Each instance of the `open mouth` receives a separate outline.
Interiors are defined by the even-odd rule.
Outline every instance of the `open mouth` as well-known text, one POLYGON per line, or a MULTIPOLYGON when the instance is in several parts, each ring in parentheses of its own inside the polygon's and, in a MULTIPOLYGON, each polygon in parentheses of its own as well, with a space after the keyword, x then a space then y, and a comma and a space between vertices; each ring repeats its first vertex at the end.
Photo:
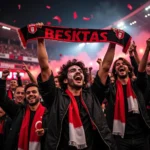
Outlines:
POLYGON ((120 68, 119 71, 120 72, 122 72, 126 70, 124 68, 120 68))
POLYGON ((82 77, 80 76, 75 76, 74 80, 79 81, 83 80, 82 79, 82 77))

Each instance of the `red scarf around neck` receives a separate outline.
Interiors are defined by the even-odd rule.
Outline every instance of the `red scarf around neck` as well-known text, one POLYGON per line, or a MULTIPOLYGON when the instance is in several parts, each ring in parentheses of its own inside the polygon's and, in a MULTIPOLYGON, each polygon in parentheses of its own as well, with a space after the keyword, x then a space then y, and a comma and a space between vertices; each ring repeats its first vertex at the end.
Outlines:
POLYGON ((13 98, 13 94, 12 90, 9 89, 7 92, 7 94, 11 101, 13 98))
POLYGON ((3 134, 4 133, 3 128, 4 130, 4 121, 3 119, 0 123, 0 134, 3 134))
MULTIPOLYGON (((70 97, 71 101, 68 111, 69 127, 69 145, 74 146, 78 149, 83 149, 87 147, 86 141, 85 134, 82 122, 80 116, 78 106, 75 98, 72 93, 68 90, 66 90, 67 95, 70 97)), ((89 116, 89 112, 87 107, 82 98, 82 95, 81 98, 81 102, 83 106, 88 114, 89 116)), ((93 130, 95 130, 96 129, 94 124, 91 119, 92 127, 93 125, 93 130)))
MULTIPOLYGON (((40 150, 41 145, 40 144, 40 137, 38 136, 37 135, 35 131, 36 131, 36 122, 41 121, 42 121, 42 118, 45 111, 45 107, 41 106, 43 105, 41 104, 40 103, 37 109, 31 126, 30 133, 30 139, 28 139, 29 135, 28 137, 28 130, 30 118, 30 109, 31 108, 27 107, 24 118, 22 122, 22 123, 19 136, 18 146, 18 150, 40 150)), ((42 125, 41 123, 41 127, 42 129, 42 125)))
MULTIPOLYGON (((125 110, 125 103, 123 89, 121 82, 118 79, 116 82, 116 90, 117 88, 116 95, 115 108, 114 113, 113 130, 113 134, 115 135, 119 135, 123 138, 124 137, 126 121, 125 110)), ((131 81, 132 80, 128 79, 126 90, 127 94, 128 110, 128 112, 139 113, 138 103, 136 97, 135 93, 134 93, 131 85, 131 81)))

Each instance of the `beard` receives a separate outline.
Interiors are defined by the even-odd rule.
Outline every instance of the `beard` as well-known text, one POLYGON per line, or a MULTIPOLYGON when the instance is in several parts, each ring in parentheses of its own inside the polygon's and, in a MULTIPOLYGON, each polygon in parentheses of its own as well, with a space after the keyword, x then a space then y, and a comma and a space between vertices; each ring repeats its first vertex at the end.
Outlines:
POLYGON ((30 106, 34 106, 38 104, 40 100, 41 99, 37 98, 34 103, 29 103, 27 100, 27 102, 30 106))
POLYGON ((120 74, 116 75, 119 77, 117 78, 124 79, 128 77, 128 76, 127 72, 125 75, 118 75, 120 74))
POLYGON ((68 85, 73 88, 77 90, 79 90, 84 86, 82 85, 84 84, 80 85, 75 84, 73 79, 69 79, 68 81, 68 85))

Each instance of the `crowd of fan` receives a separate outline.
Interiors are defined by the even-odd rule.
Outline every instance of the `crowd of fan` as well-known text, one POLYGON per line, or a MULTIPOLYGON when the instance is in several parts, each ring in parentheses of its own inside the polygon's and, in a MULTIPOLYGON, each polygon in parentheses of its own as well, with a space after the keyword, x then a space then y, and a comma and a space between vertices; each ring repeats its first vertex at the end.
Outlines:
POLYGON ((57 77, 53 77, 53 74, 49 66, 44 40, 42 39, 38 41, 38 58, 41 69, 41 73, 36 80, 26 65, 24 69, 27 73, 31 83, 29 83, 24 87, 22 84, 19 74, 17 76, 19 80, 12 80, 6 96, 6 81, 9 73, 9 69, 5 69, 1 80, 0 81, 0 136, 0 147, 4 150, 46 150, 50 149, 67 150, 77 149, 90 150, 95 150, 99 149, 106 150, 136 150, 149 150, 150 110, 150 61, 148 61, 148 55, 150 51, 150 39, 146 40, 147 46, 145 52, 141 60, 139 59, 135 42, 130 47, 129 52, 129 56, 131 64, 123 58, 120 58, 115 61, 111 73, 109 70, 113 61, 115 48, 115 44, 110 44, 103 60, 99 59, 97 61, 99 68, 95 78, 92 73, 92 68, 87 69, 82 62, 77 61, 76 59, 68 61, 67 64, 63 64, 57 77), (118 125, 117 121, 121 121, 118 125))
POLYGON ((12 54, 18 56, 35 57, 34 58, 38 57, 37 56, 36 51, 36 49, 28 49, 30 48, 24 49, 20 46, 13 44, 7 44, 1 43, 0 46, 0 53, 7 54, 12 54))

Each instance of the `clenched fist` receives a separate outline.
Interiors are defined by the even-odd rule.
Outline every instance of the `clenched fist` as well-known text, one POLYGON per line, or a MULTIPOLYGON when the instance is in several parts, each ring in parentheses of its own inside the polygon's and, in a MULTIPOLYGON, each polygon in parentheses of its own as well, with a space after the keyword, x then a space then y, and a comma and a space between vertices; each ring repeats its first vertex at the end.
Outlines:
POLYGON ((2 79, 5 80, 6 80, 7 76, 9 75, 10 71, 9 69, 5 69, 4 71, 3 69, 2 75, 2 79))

